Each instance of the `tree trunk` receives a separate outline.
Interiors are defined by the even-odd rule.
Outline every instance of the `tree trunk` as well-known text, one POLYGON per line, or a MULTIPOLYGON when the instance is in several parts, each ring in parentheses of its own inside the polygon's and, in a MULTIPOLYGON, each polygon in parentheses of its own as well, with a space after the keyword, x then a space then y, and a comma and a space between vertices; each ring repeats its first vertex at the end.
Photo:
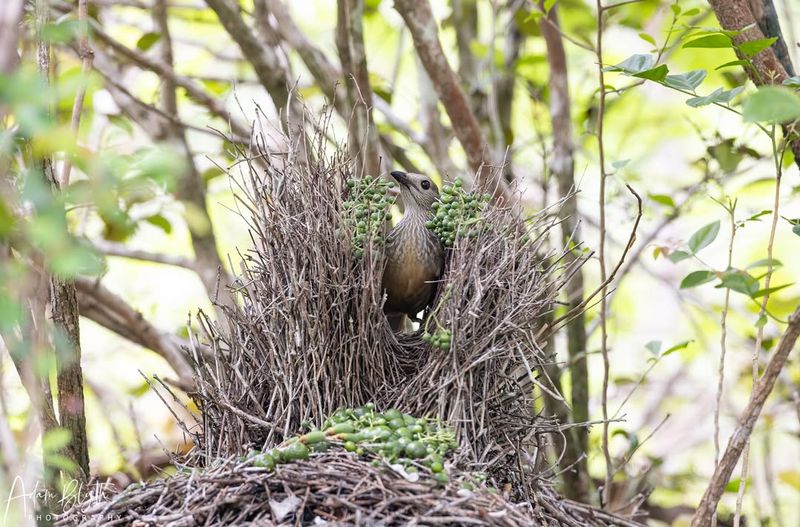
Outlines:
MULTIPOLYGON (((571 118, 566 56, 562 38, 558 29, 557 7, 553 7, 547 16, 550 21, 542 20, 540 26, 547 48, 547 56, 550 69, 549 85, 550 89, 550 111, 553 133, 553 150, 550 162, 550 169, 557 182, 559 195, 564 201, 559 211, 561 222, 562 244, 566 246, 580 242, 580 227, 574 176, 574 147, 571 118)), ((571 384, 572 423, 583 423, 588 421, 588 367, 587 362, 585 316, 581 309, 567 325, 567 346, 571 384)), ((564 473, 564 492, 570 498, 586 502, 589 498, 589 476, 585 454, 588 450, 588 430, 582 426, 569 429, 563 465, 573 467, 564 473)), ((566 287, 568 311, 574 309, 582 303, 584 295, 583 273, 579 268, 572 276, 566 287)))
MULTIPOLYGON (((754 68, 744 67, 745 71, 752 82, 758 86, 767 85, 781 85, 794 71, 771 0, 709 0, 719 22, 723 29, 741 32, 733 36, 733 42, 738 45, 744 42, 763 39, 769 36, 779 38, 773 45, 750 58, 754 68)), ((795 162, 800 168, 800 140, 796 136, 798 123, 783 126, 784 135, 788 136, 794 131, 795 139, 790 142, 790 147, 794 155, 795 162)), ((749 59, 737 51, 737 56, 745 61, 749 59)))

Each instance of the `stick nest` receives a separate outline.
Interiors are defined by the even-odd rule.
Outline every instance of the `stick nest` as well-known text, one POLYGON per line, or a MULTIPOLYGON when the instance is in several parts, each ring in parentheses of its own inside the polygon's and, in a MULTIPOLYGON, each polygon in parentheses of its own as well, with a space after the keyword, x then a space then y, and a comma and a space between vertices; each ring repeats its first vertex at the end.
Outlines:
POLYGON ((638 524, 616 519, 612 515, 560 498, 547 488, 541 489, 531 503, 513 504, 499 493, 480 485, 469 492, 461 487, 463 482, 452 482, 445 487, 434 487, 422 481, 413 482, 385 467, 376 467, 352 454, 336 452, 315 455, 308 460, 281 465, 273 472, 231 459, 218 461, 215 466, 204 469, 184 469, 173 477, 130 487, 120 493, 113 493, 102 487, 96 488, 93 498, 62 516, 55 527, 113 525, 177 527, 205 526, 210 527, 244 526, 341 525, 377 526, 404 525, 439 525, 458 526, 471 525, 517 527, 536 525, 559 526, 634 526, 638 524))
POLYGON ((304 426, 317 426, 336 409, 374 402, 378 409, 396 408, 409 414, 441 418, 457 432, 460 467, 491 473, 499 485, 509 483, 524 494, 539 470, 537 454, 558 427, 550 418, 536 414, 535 386, 549 387, 549 381, 537 378, 548 358, 542 347, 547 338, 542 329, 561 287, 582 262, 550 248, 550 231, 557 221, 547 210, 523 222, 508 208, 492 206, 480 212, 481 233, 475 238, 457 237, 448 252, 444 274, 425 324, 429 330, 446 329, 452 335, 449 349, 435 348, 421 340, 421 332, 393 334, 382 311, 381 277, 385 258, 380 244, 365 240, 361 258, 353 253, 345 200, 348 196, 347 180, 353 177, 353 165, 340 151, 328 152, 323 141, 316 141, 312 159, 275 158, 258 142, 260 166, 251 161, 242 186, 241 211, 249 224, 253 247, 241 255, 241 272, 233 290, 237 298, 236 306, 221 306, 225 319, 216 324, 201 316, 201 342, 210 353, 195 352, 198 390, 194 395, 204 419, 196 440, 207 460, 241 454, 250 449, 267 449, 304 426))
POLYGON ((448 524, 453 525, 605 525, 604 514, 558 498, 549 486, 562 428, 553 419, 539 414, 534 394, 551 389, 542 367, 553 360, 544 349, 553 307, 560 290, 582 262, 550 244, 556 216, 547 210, 523 221, 509 208, 493 205, 480 212, 480 234, 474 238, 457 236, 447 254, 444 274, 423 327, 451 332, 449 349, 435 348, 422 340, 420 331, 394 335, 382 311, 381 278, 385 260, 381 244, 367 238, 358 256, 352 247, 352 218, 347 217, 348 179, 354 177, 352 162, 338 149, 330 149, 321 132, 302 149, 290 148, 287 156, 275 157, 258 136, 251 147, 257 154, 243 161, 239 210, 249 227, 253 247, 241 253, 239 275, 230 290, 236 302, 220 303, 222 318, 215 322, 201 313, 191 354, 196 368, 196 392, 191 394, 200 410, 199 426, 185 428, 197 445, 187 472, 106 498, 98 495, 74 509, 85 514, 114 513, 146 525, 314 524, 316 518, 340 525, 448 524), (440 419, 454 429, 459 447, 448 463, 452 481, 444 488, 412 482, 343 452, 315 454, 309 459, 279 466, 274 473, 229 461, 254 449, 267 450, 299 430, 317 427, 338 408, 360 406, 371 401, 380 410, 392 408, 414 415, 440 419), (472 493, 459 492, 458 480, 478 472, 489 476, 487 482, 525 505, 516 505, 481 486, 472 493), (290 499, 295 507, 282 519, 273 505, 290 499))

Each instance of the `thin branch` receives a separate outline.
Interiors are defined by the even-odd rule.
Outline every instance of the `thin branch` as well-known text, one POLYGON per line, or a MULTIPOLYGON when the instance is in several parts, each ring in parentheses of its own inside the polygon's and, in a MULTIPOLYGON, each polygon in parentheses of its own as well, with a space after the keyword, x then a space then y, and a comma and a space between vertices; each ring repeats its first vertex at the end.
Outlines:
MULTIPOLYGON (((725 361, 727 350, 727 322, 729 310, 731 288, 725 288, 724 302, 720 322, 721 331, 720 340, 720 353, 718 369, 718 382, 715 400, 714 415, 714 460, 715 468, 718 466, 720 454, 720 416, 721 402, 724 390, 725 361)), ((726 207, 730 218, 731 231, 728 246, 728 256, 726 269, 731 269, 733 260, 732 259, 735 238, 737 230, 735 215, 735 202, 726 207)), ((716 514, 712 520, 712 525, 716 525, 716 514)))
POLYGON ((135 249, 131 248, 124 244, 109 242, 102 240, 93 240, 92 245, 100 252, 109 256, 114 256, 180 267, 196 271, 196 262, 192 259, 180 256, 135 249))
MULTIPOLYGON (((451 158, 448 151, 452 134, 442 125, 438 105, 438 101, 434 87, 428 75, 417 56, 415 62, 416 67, 420 94, 420 102, 419 119, 425 134, 417 140, 414 135, 409 135, 412 141, 423 146, 436 167, 444 182, 458 177, 460 171, 451 158)), ((408 131, 413 133, 413 129, 408 131)))
POLYGON ((613 467, 609 450, 608 395, 610 364, 608 353, 607 307, 607 274, 605 258, 606 226, 605 202, 606 198, 606 179, 604 143, 603 142, 605 102, 606 95, 603 64, 603 6, 601 0, 596 0, 597 17, 596 36, 596 50, 599 91, 599 101, 597 123, 597 137, 599 156, 600 174, 599 197, 599 243, 598 256, 600 267, 600 278, 603 283, 600 302, 601 348, 603 363, 603 376, 601 398, 602 413, 604 422, 602 436, 602 450, 605 461, 606 469, 605 480, 602 492, 602 503, 605 507, 610 502, 611 483, 613 476, 613 467))
POLYGON ((625 261, 626 257, 636 240, 636 236, 638 228, 642 215, 642 199, 631 186, 626 184, 627 189, 634 195, 637 201, 637 215, 626 245, 620 258, 617 264, 605 281, 579 304, 560 317, 553 321, 553 323, 542 328, 540 334, 550 331, 555 331, 560 323, 571 320, 575 315, 585 309, 587 305, 613 281, 617 273, 625 261))
POLYGON ((790 317, 787 327, 775 351, 758 382, 755 386, 748 403, 739 420, 739 424, 731 437, 724 453, 708 485, 691 523, 692 527, 704 527, 710 524, 712 516, 740 457, 752 433, 761 411, 792 351, 800 334, 800 307, 798 307, 790 317))
MULTIPOLYGON (((780 216, 780 199, 782 175, 782 162, 783 152, 779 150, 775 135, 777 131, 773 125, 771 137, 773 162, 776 173, 776 178, 773 202, 772 218, 767 245, 767 271, 763 289, 768 291, 774 270, 773 259, 773 252, 778 220, 780 216)), ((756 337, 752 353, 751 364, 753 385, 758 380, 759 358, 763 345, 764 327, 766 323, 767 305, 771 294, 767 293, 763 298, 760 306, 756 337)), ((750 445, 749 440, 745 447, 742 463, 742 477, 740 481, 734 519, 734 527, 739 527, 742 501, 749 469, 749 461, 750 445)))
MULTIPOLYGON (((220 22, 241 51, 243 56, 252 66, 256 75, 271 98, 278 113, 281 117, 281 125, 289 143, 297 142, 299 159, 306 159, 306 146, 303 140, 305 136, 302 132, 305 114, 299 100, 292 92, 288 64, 283 64, 276 51, 278 47, 264 44, 249 25, 244 21, 239 3, 228 0, 205 0, 207 5, 215 12, 220 22)), ((260 3, 256 7, 265 7, 266 3, 260 3)), ((265 39, 269 42, 278 40, 265 39)))
POLYGON ((493 190, 494 199, 501 199, 507 203, 513 203, 506 182, 502 179, 502 175, 491 170, 486 161, 490 162, 488 146, 474 113, 455 73, 448 63, 439 39, 437 26, 428 0, 395 0, 395 8, 404 20, 412 36, 417 52, 452 123, 454 131, 465 152, 470 169, 475 173, 478 184, 493 190))
MULTIPOLYGON (((161 105, 164 112, 181 124, 169 124, 162 130, 160 135, 176 143, 186 160, 186 168, 177 178, 178 187, 177 196, 186 206, 192 207, 202 220, 202 225, 187 222, 195 256, 194 268, 212 302, 231 306, 233 301, 224 289, 220 295, 219 286, 220 275, 227 284, 233 281, 225 270, 224 264, 219 255, 216 237, 208 210, 206 184, 197 168, 184 128, 179 120, 176 89, 178 84, 172 78, 165 78, 161 96, 161 105)), ((174 61, 166 0, 156 0, 153 11, 155 25, 162 36, 159 42, 162 62, 172 70, 174 61)))
POLYGON ((122 337, 143 347, 150 349, 163 357, 176 373, 181 385, 188 388, 193 385, 193 371, 181 348, 189 345, 174 335, 161 331, 144 318, 142 314, 130 305, 126 301, 103 286, 100 282, 85 278, 78 278, 75 283, 78 293, 78 301, 81 314, 122 337))
MULTIPOLYGON (((93 22, 92 31, 97 40, 111 48, 115 53, 131 62, 140 68, 151 71, 163 79, 168 79, 185 90, 189 98, 208 109, 210 113, 220 118, 227 123, 235 134, 241 137, 250 137, 250 127, 236 120, 225 108, 219 99, 211 95, 197 82, 191 78, 177 74, 173 68, 159 60, 150 57, 123 45, 107 34, 98 24, 93 22)), ((60 4, 56 4, 60 8, 64 7, 60 4)))
MULTIPOLYGON (((260 32, 269 33, 268 37, 272 38, 273 32, 298 54, 325 96, 335 108, 341 117, 347 121, 350 119, 350 113, 345 103, 346 98, 340 82, 343 74, 339 66, 330 61, 326 55, 307 38, 294 21, 285 3, 280 0, 257 0, 257 4, 263 2, 276 22, 274 25, 259 24, 257 28, 260 32)), ((373 93, 372 98, 372 107, 383 115, 387 123, 407 137, 423 150, 440 172, 455 173, 450 170, 442 170, 446 166, 429 137, 414 131, 410 125, 394 113, 390 105, 373 93)), ((409 171, 418 171, 407 168, 413 165, 405 154, 403 148, 395 144, 387 134, 380 134, 380 140, 393 158, 409 171)))
MULTIPOLYGON (((78 5, 78 19, 80 35, 78 45, 79 56, 82 62, 81 73, 82 79, 77 91, 73 105, 71 119, 71 130, 77 142, 81 117, 82 115, 85 96, 88 84, 88 76, 92 68, 94 53, 89 43, 88 8, 89 0, 79 0, 78 5)), ((71 159, 67 156, 64 163, 61 178, 61 187, 69 185, 72 164, 71 159)))
POLYGON ((241 50, 243 55, 252 66, 263 87, 267 90, 277 109, 287 108, 289 101, 289 83, 287 71, 280 63, 279 59, 273 48, 261 44, 245 21, 239 10, 238 3, 235 5, 227 0, 205 0, 207 5, 216 13, 222 25, 241 50))
POLYGON ((348 107, 353 119, 348 119, 348 123, 354 126, 349 135, 349 144, 352 157, 359 161, 357 170, 363 169, 368 174, 380 174, 380 154, 377 133, 372 120, 372 107, 373 95, 369 80, 369 74, 363 36, 363 18, 364 4, 363 0, 337 0, 336 43, 345 77, 348 107))
POLYGON ((257 30, 268 38, 272 38, 274 33, 289 46, 296 51, 318 85, 329 101, 336 106, 337 110, 342 116, 346 116, 347 112, 343 105, 345 98, 339 82, 342 76, 341 69, 329 60, 326 55, 311 42, 300 29, 292 18, 287 5, 280 0, 256 0, 256 6, 263 3, 263 9, 268 10, 270 15, 275 18, 276 23, 272 25, 258 24, 257 30))

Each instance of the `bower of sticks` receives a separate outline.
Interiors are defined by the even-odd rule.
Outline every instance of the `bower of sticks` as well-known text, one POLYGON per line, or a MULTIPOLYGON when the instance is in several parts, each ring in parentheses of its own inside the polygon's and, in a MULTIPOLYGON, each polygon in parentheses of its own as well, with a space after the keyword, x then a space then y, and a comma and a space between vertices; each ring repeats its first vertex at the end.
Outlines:
MULTIPOLYGON (((234 301, 218 303, 219 320, 200 312, 188 353, 196 368, 196 389, 190 394, 200 411, 195 422, 181 423, 195 444, 194 452, 175 459, 177 474, 117 491, 104 487, 60 517, 59 525, 279 525, 635 525, 639 524, 559 497, 551 483, 563 442, 559 423, 541 412, 536 397, 552 389, 543 368, 554 361, 545 344, 552 335, 554 306, 565 282, 582 262, 553 247, 551 230, 559 224, 553 209, 522 219, 512 204, 487 206, 479 220, 486 226, 476 238, 458 237, 447 255, 443 277, 428 315, 453 334, 449 349, 434 348, 422 341, 420 330, 394 335, 382 311, 381 277, 385 259, 380 244, 368 242, 360 259, 355 256, 346 219, 347 179, 359 177, 349 156, 321 131, 312 137, 294 138, 288 151, 275 156, 262 133, 254 136, 249 152, 231 175, 238 187, 239 211, 248 224, 252 245, 231 257, 238 278, 227 287, 234 301), (394 408, 414 415, 439 418, 455 430, 459 447, 446 462, 451 481, 442 487, 415 481, 347 451, 314 453, 308 460, 282 464, 273 471, 251 465, 244 456, 253 449, 267 449, 308 427, 317 427, 336 409, 373 402, 380 409, 394 408), (480 472, 488 478, 467 491, 462 484, 480 472)), ((164 396, 168 404, 178 404, 179 397, 164 396)))

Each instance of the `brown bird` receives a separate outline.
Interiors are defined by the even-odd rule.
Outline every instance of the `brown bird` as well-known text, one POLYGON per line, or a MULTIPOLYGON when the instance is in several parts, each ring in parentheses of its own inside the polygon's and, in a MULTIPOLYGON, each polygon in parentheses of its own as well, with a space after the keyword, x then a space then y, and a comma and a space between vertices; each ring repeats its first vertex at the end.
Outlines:
POLYGON ((439 238, 424 224, 433 217, 432 205, 439 199, 439 191, 434 182, 424 175, 395 171, 390 174, 398 182, 401 197, 405 210, 403 218, 388 234, 386 245, 386 254, 387 260, 383 276, 382 287, 387 296, 384 311, 393 330, 397 331, 404 328, 404 315, 412 319, 432 301, 436 288, 436 282, 441 276, 444 260, 444 248, 439 238))

